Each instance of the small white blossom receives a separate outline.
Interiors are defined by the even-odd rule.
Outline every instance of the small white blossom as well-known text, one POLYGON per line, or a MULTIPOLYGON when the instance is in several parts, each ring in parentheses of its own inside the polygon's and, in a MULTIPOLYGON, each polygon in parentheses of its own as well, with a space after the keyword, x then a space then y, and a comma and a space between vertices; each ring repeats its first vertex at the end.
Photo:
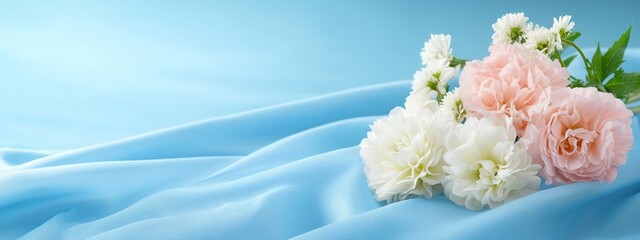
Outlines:
POLYGON ((464 124, 449 135, 445 144, 447 151, 444 158, 447 164, 444 169, 447 174, 442 184, 445 188, 445 193, 453 202, 472 210, 476 210, 486 207, 495 208, 504 203, 534 192, 539 186, 542 180, 537 175, 541 165, 532 164, 532 158, 528 154, 524 145, 521 141, 515 142, 517 134, 510 118, 504 117, 492 117, 479 120, 475 118, 467 118, 464 124))
POLYGON ((409 116, 403 108, 397 107, 392 110, 388 116, 377 121, 371 126, 371 130, 360 144, 360 153, 365 166, 365 173, 370 188, 375 190, 376 199, 391 202, 401 200, 411 196, 420 196, 429 198, 442 192, 441 182, 445 175, 443 170, 444 162, 443 158, 446 149, 443 144, 444 135, 450 132, 442 122, 436 112, 426 111, 419 117, 409 116))
POLYGON ((561 39, 559 34, 555 33, 544 27, 536 26, 533 31, 528 32, 525 36, 526 40, 524 46, 530 49, 534 50, 538 50, 546 54, 550 54, 557 49, 562 49, 561 39))
POLYGON ((422 69, 414 74, 414 78, 412 84, 412 91, 418 91, 424 88, 429 88, 437 91, 441 93, 446 93, 446 86, 451 79, 455 78, 457 72, 456 68, 450 67, 447 62, 443 61, 437 61, 422 69))
POLYGON ((493 44, 510 44, 518 41, 530 29, 531 25, 527 24, 528 18, 522 13, 508 13, 502 17, 497 20, 497 22, 492 25, 494 32, 492 36, 493 44))
POLYGON ((566 38, 574 27, 575 23, 571 21, 571 16, 569 15, 564 15, 566 16, 562 16, 557 19, 554 16, 553 21, 553 25, 550 31, 558 34, 563 38, 566 38))
POLYGON ((431 89, 427 88, 423 88, 416 90, 412 91, 408 97, 406 98, 404 106, 408 115, 414 117, 418 117, 422 115, 424 111, 435 112, 438 108, 438 103, 435 99, 437 96, 437 92, 431 89))
POLYGON ((432 34, 429 40, 425 42, 424 47, 420 54, 421 56, 423 65, 428 66, 436 62, 445 61, 448 66, 453 59, 452 49, 450 48, 451 36, 442 34, 432 34))
POLYGON ((444 98, 443 98, 441 107, 439 109, 444 117, 453 121, 457 122, 461 122, 464 118, 466 116, 466 112, 464 108, 463 109, 463 104, 457 91, 458 88, 456 88, 451 91, 445 94, 444 98))

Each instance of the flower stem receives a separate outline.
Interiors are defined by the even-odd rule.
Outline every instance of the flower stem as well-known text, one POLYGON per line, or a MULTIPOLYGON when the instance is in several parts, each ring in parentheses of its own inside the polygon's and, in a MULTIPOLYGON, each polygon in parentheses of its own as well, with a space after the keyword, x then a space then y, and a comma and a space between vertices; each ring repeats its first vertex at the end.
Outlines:
POLYGON ((558 50, 555 50, 555 53, 562 67, 566 67, 566 66, 561 57, 561 55, 558 50))
POLYGON ((637 102, 631 102, 626 104, 626 107, 635 114, 640 114, 640 104, 639 106, 637 102))
MULTIPOLYGON (((597 82, 597 80, 592 78, 596 77, 592 73, 592 71, 591 64, 583 52, 576 44, 571 41, 562 38, 562 42, 566 44, 571 46, 577 50, 583 60, 585 64, 585 69, 587 73, 587 82, 590 84, 597 82)), ((599 86, 595 86, 602 90, 604 87, 599 86)))
POLYGON ((626 107, 630 110, 635 114, 640 114, 640 90, 636 90, 635 92, 630 95, 628 99, 626 99, 625 103, 626 107))
POLYGON ((627 102, 634 102, 640 100, 640 90, 637 90, 635 91, 631 94, 627 100, 627 102))
POLYGON ((576 44, 571 41, 564 39, 562 39, 562 42, 567 44, 571 46, 577 50, 581 56, 585 64, 585 67, 591 67, 591 64, 582 51, 576 44))

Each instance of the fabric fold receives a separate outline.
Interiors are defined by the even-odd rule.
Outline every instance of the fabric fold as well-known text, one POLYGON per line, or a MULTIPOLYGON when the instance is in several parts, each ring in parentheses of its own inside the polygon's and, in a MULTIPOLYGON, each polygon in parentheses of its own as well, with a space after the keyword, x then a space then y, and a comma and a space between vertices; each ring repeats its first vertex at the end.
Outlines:
MULTIPOLYGON (((370 124, 395 106, 401 106, 410 87, 409 82, 403 81, 350 90, 319 97, 171 128, 99 145, 55 153, 6 149, 0 150, 3 164, 0 169, 0 239, 280 239, 287 238, 310 239, 390 239, 565 238, 640 238, 637 222, 640 212, 640 150, 637 141, 626 165, 620 168, 618 179, 612 184, 594 182, 550 187, 492 210, 470 211, 449 201, 443 196, 426 199, 416 198, 390 204, 377 202, 367 184, 358 145, 369 129, 370 124)), ((638 121, 633 119, 634 136, 638 136, 638 121)))

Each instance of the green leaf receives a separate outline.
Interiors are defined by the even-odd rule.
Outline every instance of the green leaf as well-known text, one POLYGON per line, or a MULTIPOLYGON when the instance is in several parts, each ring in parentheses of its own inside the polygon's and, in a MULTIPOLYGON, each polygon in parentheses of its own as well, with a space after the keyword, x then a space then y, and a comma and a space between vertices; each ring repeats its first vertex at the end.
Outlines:
MULTIPOLYGON (((572 32, 565 38, 564 39, 572 42, 576 42, 574 41, 581 36, 581 33, 579 32, 572 32)), ((565 43, 562 43, 563 49, 563 50, 567 48, 569 45, 565 43)))
POLYGON ((465 65, 469 60, 455 58, 455 56, 450 63, 450 67, 455 67, 459 65, 460 67, 464 67, 465 65))
POLYGON ((624 53, 628 43, 630 37, 631 25, 626 32, 610 47, 604 55, 602 59, 601 68, 601 79, 604 80, 610 75, 616 72, 620 67, 623 62, 624 53))
POLYGON ((618 98, 624 100, 632 93, 640 89, 640 72, 626 73, 622 71, 617 71, 612 79, 605 84, 606 90, 613 94, 618 98))
POLYGON ((581 36, 581 33, 579 32, 572 32, 565 38, 568 40, 572 42, 575 42, 576 39, 581 36))
POLYGON ((565 66, 569 66, 573 60, 577 57, 577 55, 573 55, 573 56, 568 57, 565 59, 563 61, 565 65, 565 66))
POLYGON ((588 71, 588 79, 589 83, 594 84, 598 84, 602 83, 603 79, 602 75, 603 75, 602 65, 603 59, 603 55, 600 49, 600 45, 598 42, 597 48, 592 58, 591 64, 591 68, 592 70, 590 74, 588 71))
POLYGON ((581 87, 585 87, 583 80, 576 78, 572 76, 570 76, 570 82, 569 87, 572 88, 581 87))
POLYGON ((438 91, 438 82, 434 81, 428 81, 427 84, 427 88, 428 86, 431 90, 438 91))

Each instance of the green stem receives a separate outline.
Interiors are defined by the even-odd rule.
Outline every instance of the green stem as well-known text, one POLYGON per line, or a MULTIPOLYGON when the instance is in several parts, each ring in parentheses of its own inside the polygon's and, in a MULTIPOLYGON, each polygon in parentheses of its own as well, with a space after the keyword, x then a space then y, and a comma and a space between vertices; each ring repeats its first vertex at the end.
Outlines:
POLYGON ((633 94, 627 101, 625 104, 627 108, 633 112, 635 114, 640 114, 640 101, 637 100, 639 99, 637 95, 633 96, 633 94))
POLYGON ((561 57, 561 55, 558 50, 555 50, 555 53, 562 67, 566 67, 566 66, 561 57))
POLYGON ((633 107, 629 108, 629 110, 636 114, 640 114, 640 107, 633 107))
POLYGON ((562 42, 567 44, 571 46, 577 50, 581 56, 585 64, 585 67, 591 67, 591 64, 582 51, 576 44, 568 40, 564 39, 562 39, 562 42))
POLYGON ((626 99, 625 103, 626 107, 630 110, 635 114, 640 115, 640 90, 636 90, 626 99))
POLYGON ((571 75, 570 74, 569 78, 576 81, 584 81, 582 80, 577 78, 571 75))
POLYGON ((635 91, 631 94, 627 100, 627 102, 634 102, 640 100, 640 90, 637 90, 635 91))
MULTIPOLYGON (((592 84, 597 82, 597 80, 593 79, 595 76, 592 72, 591 64, 583 52, 576 44, 571 41, 562 38, 562 42, 567 44, 571 46, 577 50, 585 64, 585 69, 587 73, 587 82, 588 84, 592 84)), ((604 86, 595 86, 602 90, 603 88, 604 90, 604 86)))
POLYGON ((437 90, 437 95, 436 100, 438 103, 438 104, 442 103, 442 101, 444 97, 444 95, 438 91, 437 90))

